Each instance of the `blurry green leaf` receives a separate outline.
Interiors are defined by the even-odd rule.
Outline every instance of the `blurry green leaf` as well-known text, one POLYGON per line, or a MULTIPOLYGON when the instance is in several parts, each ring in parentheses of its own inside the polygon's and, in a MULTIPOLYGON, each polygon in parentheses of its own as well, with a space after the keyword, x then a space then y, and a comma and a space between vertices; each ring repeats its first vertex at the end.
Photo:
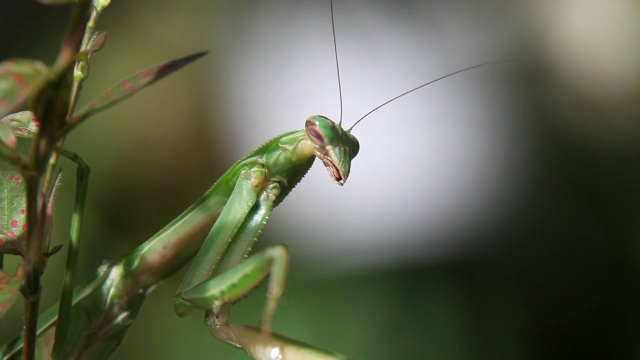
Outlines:
POLYGON ((0 208, 0 253, 6 253, 17 254, 23 247, 22 243, 25 241, 26 223, 26 197, 22 178, 18 172, 13 170, 0 170, 0 204, 3 204, 0 208))
POLYGON ((4 125, 8 126, 12 129, 16 136, 26 138, 31 138, 35 136, 39 129, 39 124, 34 114, 30 111, 24 111, 8 115, 1 119, 0 118, 0 123, 4 125))
POLYGON ((0 63, 0 116, 5 114, 15 106, 23 102, 30 94, 44 79, 48 69, 44 64, 38 61, 23 59, 12 59, 0 63))
POLYGON ((0 269, 0 318, 1 320, 8 311, 13 303, 20 293, 19 291, 23 274, 22 267, 23 266, 19 266, 14 276, 12 276, 0 269))
POLYGON ((4 123, 0 122, 0 158, 10 162, 15 163, 19 157, 16 147, 17 145, 17 140, 16 136, 14 132, 9 125, 4 123))
POLYGON ((10 126, 2 122, 0 122, 0 143, 1 143, 11 148, 15 148, 17 144, 17 140, 16 136, 10 126))
POLYGON ((142 71, 122 81, 110 88, 90 102, 87 106, 78 112, 72 119, 72 124, 74 125, 93 114, 106 108, 134 94, 157 81, 190 63, 206 54, 206 52, 201 52, 160 64, 142 71))

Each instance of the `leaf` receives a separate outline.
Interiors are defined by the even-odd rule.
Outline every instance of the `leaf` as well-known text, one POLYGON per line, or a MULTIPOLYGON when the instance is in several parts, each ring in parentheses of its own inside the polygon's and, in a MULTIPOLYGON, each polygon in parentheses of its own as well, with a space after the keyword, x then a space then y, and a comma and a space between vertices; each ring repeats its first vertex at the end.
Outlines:
POLYGON ((18 172, 13 170, 0 170, 0 253, 6 253, 15 254, 19 252, 24 248, 23 244, 25 240, 26 224, 26 197, 22 178, 18 172))
POLYGON ((22 266, 19 266, 16 271, 15 275, 12 276, 6 273, 0 268, 0 320, 4 317, 20 293, 19 289, 21 285, 23 275, 22 266))
POLYGON ((86 51, 93 53, 98 51, 102 49, 105 43, 106 39, 106 33, 104 32, 96 32, 91 38, 90 44, 86 51))
POLYGON ((151 67, 123 80, 117 84, 110 88, 90 102, 86 107, 81 110, 71 119, 71 123, 74 125, 86 118, 138 92, 148 86, 190 63, 205 55, 208 52, 200 52, 185 57, 169 61, 162 64, 151 67))
POLYGON ((16 136, 10 126, 2 122, 0 122, 0 142, 10 148, 15 148, 17 144, 17 140, 16 136))
POLYGON ((0 123, 7 125, 12 129, 16 136, 26 138, 33 138, 38 131, 40 126, 34 114, 30 111, 24 111, 8 115, 1 119, 0 118, 0 123))
POLYGON ((47 66, 38 61, 25 59, 12 59, 0 63, 0 116, 6 114, 14 107, 26 100, 33 90, 43 81, 48 70, 47 66))

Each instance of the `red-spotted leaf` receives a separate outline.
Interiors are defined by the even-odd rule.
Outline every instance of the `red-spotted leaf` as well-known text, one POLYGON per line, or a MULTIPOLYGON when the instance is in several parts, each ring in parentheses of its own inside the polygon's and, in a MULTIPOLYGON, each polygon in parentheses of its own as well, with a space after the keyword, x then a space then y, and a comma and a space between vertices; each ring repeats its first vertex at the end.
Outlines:
POLYGON ((23 275, 22 266, 19 266, 16 271, 15 275, 12 276, 0 269, 0 318, 1 320, 8 311, 13 303, 20 293, 19 289, 21 284, 23 275))
POLYGON ((6 114, 14 107, 26 100, 33 90, 43 81, 48 70, 45 64, 38 61, 23 59, 12 59, 0 63, 0 116, 6 114))
POLYGON ((179 69, 199 58, 205 55, 207 52, 201 52, 181 58, 169 61, 142 71, 122 81, 110 88, 90 102, 86 107, 81 110, 71 119, 71 123, 74 125, 93 114, 106 108, 130 96, 179 69))
POLYGON ((17 144, 17 140, 16 136, 10 126, 2 122, 0 122, 0 143, 10 148, 15 148, 17 144))
POLYGON ((13 170, 8 170, 4 169, 0 171, 0 204, 3 204, 0 208, 0 253, 18 254, 24 248, 24 244, 26 233, 26 196, 25 194, 23 180, 19 173, 13 170))
POLYGON ((31 138, 35 136, 39 129, 39 123, 31 111, 24 111, 8 115, 1 119, 0 118, 0 123, 9 126, 13 131, 16 136, 26 138, 31 138))
POLYGON ((19 160, 19 156, 16 147, 17 143, 17 139, 15 134, 9 125, 0 122, 0 159, 14 163, 19 160))

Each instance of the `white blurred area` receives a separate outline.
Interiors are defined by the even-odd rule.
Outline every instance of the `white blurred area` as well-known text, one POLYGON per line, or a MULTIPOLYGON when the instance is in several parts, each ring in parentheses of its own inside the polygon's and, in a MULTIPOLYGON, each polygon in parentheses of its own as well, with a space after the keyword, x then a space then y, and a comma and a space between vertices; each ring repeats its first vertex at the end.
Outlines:
POLYGON ((615 102, 632 94, 640 81, 640 69, 638 65, 640 56, 640 2, 627 0, 595 1, 569 0, 560 2, 545 0, 536 3, 534 20, 540 44, 544 49, 549 62, 566 82, 595 101, 615 102))
MULTIPOLYGON (((478 251, 492 245, 474 242, 474 234, 507 221, 519 207, 518 191, 527 186, 522 170, 528 163, 525 132, 520 121, 518 98, 507 78, 516 72, 513 65, 493 65, 451 77, 401 99, 376 112, 357 126, 353 133, 360 140, 361 151, 353 163, 350 178, 342 189, 331 181, 319 161, 293 192, 274 212, 263 235, 289 245, 295 259, 303 259, 321 272, 348 268, 353 270, 451 257, 478 251)), ((510 8, 505 2, 467 3, 463 7, 457 2, 437 4, 415 1, 396 6, 393 2, 335 1, 336 34, 342 79, 345 126, 351 126, 355 120, 386 100, 423 83, 468 66, 484 62, 514 57, 513 50, 517 37, 510 8)), ((216 55, 216 77, 225 85, 226 121, 235 139, 230 141, 229 156, 237 159, 271 137, 286 131, 303 128, 305 117, 319 113, 337 121, 339 117, 339 102, 328 1, 289 1, 285 2, 258 2, 252 11, 224 21, 233 25, 239 38, 229 39, 228 53, 216 55)))
POLYGON ((557 97, 556 105, 564 109, 566 123, 560 125, 568 127, 579 136, 602 149, 613 145, 617 146, 636 141, 638 118, 629 108, 629 104, 637 104, 640 93, 640 2, 631 0, 590 1, 578 0, 567 0, 563 1, 543 0, 528 5, 525 10, 531 15, 529 23, 533 41, 542 63, 555 81, 554 86, 559 94, 569 93, 573 96, 557 97), (585 115, 589 117, 589 122, 584 121, 585 115), (581 106, 588 103, 592 106, 581 106))

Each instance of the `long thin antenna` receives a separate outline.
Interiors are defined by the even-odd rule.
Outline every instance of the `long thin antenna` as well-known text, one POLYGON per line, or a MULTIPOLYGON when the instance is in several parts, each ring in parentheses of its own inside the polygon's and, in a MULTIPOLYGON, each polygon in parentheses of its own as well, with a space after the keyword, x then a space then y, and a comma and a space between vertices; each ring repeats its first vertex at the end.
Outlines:
POLYGON ((341 83, 340 72, 339 67, 338 56, 336 36, 335 25, 333 5, 333 0, 330 0, 331 15, 332 25, 333 39, 334 51, 336 63, 336 67, 338 83, 339 90, 340 108, 340 114, 339 125, 343 124, 342 123, 343 113, 343 101, 341 83))
POLYGON ((360 122, 365 118, 374 112, 386 105, 400 98, 424 87, 431 84, 449 77, 472 69, 489 65, 506 63, 518 61, 513 59, 507 60, 500 60, 483 63, 472 66, 453 72, 441 77, 423 84, 394 97, 371 110, 355 122, 347 131, 349 132, 360 122))

